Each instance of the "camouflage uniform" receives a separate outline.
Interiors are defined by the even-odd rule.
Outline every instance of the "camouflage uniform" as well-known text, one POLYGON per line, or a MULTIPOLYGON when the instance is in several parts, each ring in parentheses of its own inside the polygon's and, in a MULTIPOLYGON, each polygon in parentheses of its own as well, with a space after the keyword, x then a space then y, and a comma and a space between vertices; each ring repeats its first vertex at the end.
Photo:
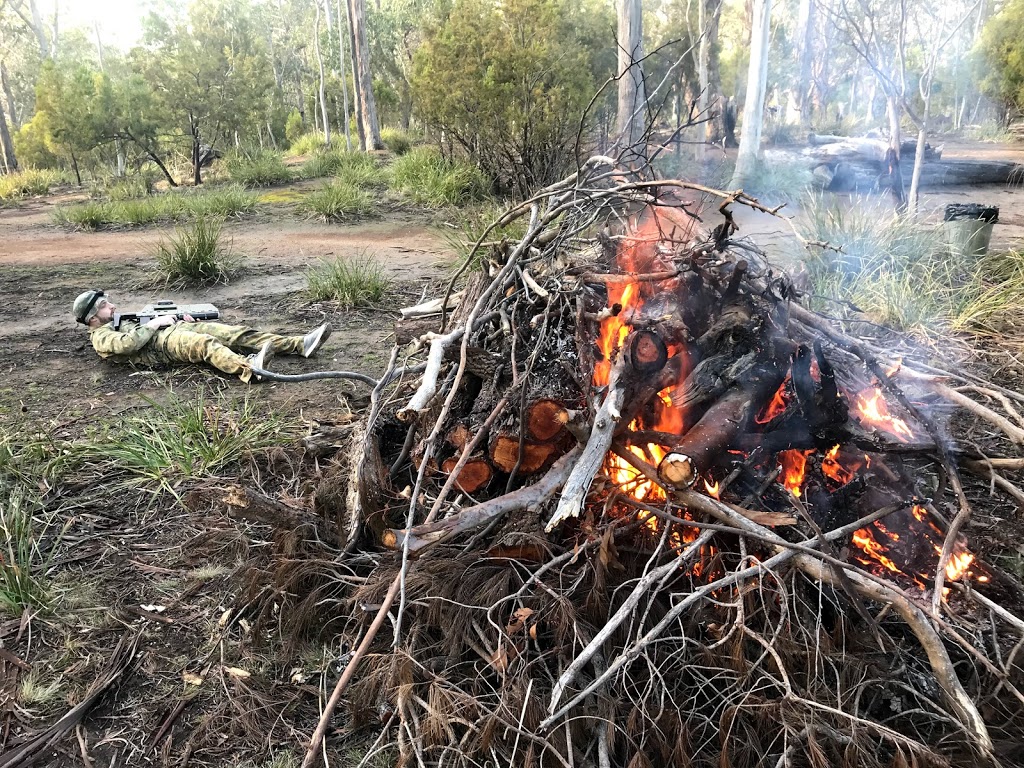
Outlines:
POLYGON ((133 322, 121 322, 121 330, 115 330, 112 322, 90 330, 90 340, 95 350, 101 357, 115 362, 154 365, 178 362, 195 363, 207 363, 225 373, 238 376, 244 382, 250 381, 251 371, 248 359, 234 349, 256 352, 269 340, 273 354, 303 354, 303 336, 284 336, 259 331, 243 326, 232 326, 214 322, 182 322, 157 330, 150 329, 133 322))

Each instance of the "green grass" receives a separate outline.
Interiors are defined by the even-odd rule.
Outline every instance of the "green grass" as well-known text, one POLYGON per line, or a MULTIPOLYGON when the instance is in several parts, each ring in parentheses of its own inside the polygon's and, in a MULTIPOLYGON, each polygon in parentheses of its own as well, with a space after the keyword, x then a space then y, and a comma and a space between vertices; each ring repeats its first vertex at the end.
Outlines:
POLYGON ((26 169, 12 174, 0 175, 0 203, 15 201, 30 196, 47 194, 51 188, 62 182, 61 174, 57 171, 47 170, 26 169))
POLYGON ((227 282, 240 266, 241 258, 222 245, 222 219, 203 216, 184 227, 178 228, 175 235, 157 245, 156 259, 158 267, 167 284, 188 285, 202 285, 227 282))
POLYGON ((314 132, 305 134, 298 138, 289 148, 288 153, 291 156, 306 155, 320 150, 325 144, 325 140, 323 134, 314 132))
POLYGON ((145 198, 153 193, 154 178, 151 174, 140 173, 118 178, 113 175, 96 183, 90 189, 90 196, 99 199, 105 199, 117 202, 145 198))
POLYGON ((347 183, 362 187, 381 185, 385 180, 385 174, 373 156, 363 152, 334 149, 315 153, 307 159, 300 168, 299 175, 306 179, 334 177, 347 183))
POLYGON ((234 471, 247 456, 285 443, 296 435, 295 428, 256 398, 247 396, 239 402, 224 395, 209 396, 201 392, 195 398, 187 399, 174 395, 165 405, 148 400, 149 408, 117 422, 104 425, 82 439, 69 443, 47 469, 48 474, 62 475, 73 472, 80 481, 92 478, 102 483, 105 494, 128 489, 141 489, 155 493, 163 491, 176 495, 185 482, 234 471))
MULTIPOLYGON (((508 208, 503 204, 491 201, 473 204, 451 209, 448 219, 438 230, 447 243, 453 255, 452 266, 461 266, 476 243, 492 224, 500 219, 508 208)), ((486 242, 495 242, 506 238, 514 243, 520 241, 525 234, 528 219, 524 216, 515 220, 507 226, 494 228, 487 233, 486 242)), ((486 252, 487 248, 481 248, 476 255, 477 260, 486 252)))
POLYGON ((828 195, 812 195, 806 201, 801 225, 804 235, 840 250, 818 249, 805 261, 812 281, 814 295, 850 302, 873 322, 924 335, 940 332, 958 332, 988 336, 1021 335, 1024 330, 1024 252, 993 253, 981 258, 952 252, 946 244, 941 226, 895 215, 887 200, 863 198, 845 202, 828 195))
POLYGON ((307 282, 307 294, 312 301, 337 301, 344 309, 368 305, 378 302, 384 297, 392 282, 378 262, 367 256, 354 259, 336 258, 332 260, 322 260, 319 266, 311 268, 306 272, 307 282))
POLYGON ((247 187, 264 187, 287 182, 292 179, 292 172, 286 165, 281 153, 271 150, 258 148, 233 152, 226 157, 226 165, 231 181, 247 187))
POLYGON ((446 160, 436 149, 429 147, 417 147, 394 161, 391 170, 391 187, 416 203, 435 207, 463 205, 470 202, 485 200, 488 196, 488 183, 482 172, 473 165, 465 162, 446 160))
POLYGON ((202 217, 216 216, 223 218, 235 217, 254 212, 257 206, 258 195, 235 183, 210 188, 177 191, 135 199, 113 200, 106 202, 91 202, 68 206, 58 206, 52 215, 55 223, 68 229, 90 231, 106 228, 125 228, 138 227, 164 221, 187 221, 202 217))
POLYGON ((382 142, 389 151, 396 155, 404 155, 412 149, 413 142, 409 134, 399 129, 390 127, 383 127, 380 133, 382 142))
POLYGON ((367 193, 350 183, 339 181, 332 181, 306 196, 299 206, 313 216, 327 222, 334 222, 371 213, 373 209, 372 200, 367 193))
POLYGON ((46 530, 46 525, 40 526, 35 517, 42 511, 29 486, 8 476, 0 475, 0 534, 3 541, 0 552, 0 612, 17 617, 28 607, 49 608, 50 596, 42 575, 48 560, 40 551, 39 542, 46 530))

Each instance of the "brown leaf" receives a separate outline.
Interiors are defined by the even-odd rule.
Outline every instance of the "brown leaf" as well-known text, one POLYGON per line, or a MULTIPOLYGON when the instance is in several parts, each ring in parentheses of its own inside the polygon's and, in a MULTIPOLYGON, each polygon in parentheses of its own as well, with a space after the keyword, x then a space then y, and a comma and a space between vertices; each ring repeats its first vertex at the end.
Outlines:
POLYGON ((599 559, 602 565, 607 569, 625 571, 624 567, 619 560, 613 537, 613 530, 610 526, 605 531, 602 537, 599 553, 599 559))
POLYGON ((533 615, 534 611, 529 608, 524 607, 516 610, 513 614, 512 620, 506 627, 506 632, 510 635, 514 634, 522 630, 529 617, 533 615))

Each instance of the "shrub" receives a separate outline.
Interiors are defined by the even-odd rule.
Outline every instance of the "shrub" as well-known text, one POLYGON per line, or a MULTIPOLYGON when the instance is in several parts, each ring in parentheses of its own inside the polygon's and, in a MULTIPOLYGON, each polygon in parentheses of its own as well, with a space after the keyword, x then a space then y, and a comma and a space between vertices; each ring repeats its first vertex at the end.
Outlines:
POLYGON ((333 150, 317 152, 304 162, 300 170, 300 177, 308 179, 335 176, 344 181, 359 186, 366 186, 381 183, 385 177, 375 158, 364 152, 335 149, 333 150))
POLYGON ((387 127, 381 128, 381 139, 386 148, 395 155, 402 155, 408 152, 412 146, 412 141, 409 135, 405 132, 395 128, 387 127))
POLYGON ((227 282, 239 266, 241 259, 221 244, 222 220, 200 216, 189 227, 179 228, 174 236, 158 245, 156 257, 158 266, 168 284, 205 284, 227 282))
MULTIPOLYGON (((508 0, 499 4, 476 0, 454 0, 442 23, 429 32, 413 57, 412 95, 420 119, 459 146, 471 148, 472 159, 500 191, 511 191, 525 198, 538 187, 557 181, 575 164, 575 148, 580 121, 600 83, 615 72, 615 47, 600 44, 615 23, 608 4, 561 3, 556 0, 508 0)), ((615 89, 607 89, 590 116, 611 103, 615 89)))
POLYGON ((71 206, 57 206, 52 213, 52 217, 55 223, 68 229, 79 231, 94 231, 110 223, 109 205, 95 202, 89 202, 71 206))
MULTIPOLYGON (((504 205, 494 202, 485 202, 451 209, 451 221, 446 221, 440 231, 455 257, 456 265, 460 266, 469 255, 472 248, 486 231, 486 241, 497 241, 505 238, 518 243, 526 233, 527 217, 521 217, 506 226, 489 229, 508 210, 504 205)), ((474 255, 478 259, 487 249, 482 249, 474 255)))
POLYGON ((329 183, 307 196, 300 206, 325 222, 338 221, 344 218, 368 214, 373 210, 372 201, 368 194, 351 184, 341 181, 336 181, 329 183))
POLYGON ((153 193, 154 178, 151 174, 140 173, 118 178, 112 178, 103 186, 103 191, 110 200, 119 201, 129 200, 147 197, 153 193))
POLYGON ((314 132, 304 134, 298 137, 291 145, 289 149, 289 154, 293 156, 303 155, 307 155, 317 151, 324 147, 325 141, 323 134, 314 132))
POLYGON ((293 108, 288 114, 285 125, 285 137, 290 147, 293 146, 303 135, 305 128, 302 116, 298 110, 293 108))
POLYGON ((228 173, 231 181, 249 187, 265 187, 290 181, 293 177, 290 169, 285 165, 282 155, 276 151, 265 149, 253 149, 251 150, 234 152, 229 155, 226 162, 228 173))
POLYGON ((446 160, 435 148, 419 147, 395 160, 391 170, 392 184, 395 189, 415 202, 432 206, 461 205, 471 201, 485 199, 488 195, 486 178, 480 170, 467 162, 446 160))
POLYGON ((348 259, 336 258, 330 261, 322 260, 319 266, 309 269, 306 273, 308 286, 307 293, 312 301, 337 301, 343 308, 352 308, 380 301, 391 286, 391 281, 379 263, 371 258, 364 256, 356 259, 348 259))

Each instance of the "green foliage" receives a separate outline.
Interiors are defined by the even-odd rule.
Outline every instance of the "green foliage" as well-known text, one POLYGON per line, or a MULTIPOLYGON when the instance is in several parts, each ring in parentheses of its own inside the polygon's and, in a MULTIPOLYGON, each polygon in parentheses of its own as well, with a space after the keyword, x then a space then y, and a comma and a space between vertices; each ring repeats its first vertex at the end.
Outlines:
POLYGON ((294 434, 294 430, 274 411, 247 397, 240 402, 219 395, 212 398, 201 392, 196 398, 169 397, 166 405, 151 401, 145 411, 104 426, 86 438, 70 443, 47 471, 101 477, 105 493, 132 488, 139 488, 155 493, 166 491, 176 495, 183 482, 213 476, 237 466, 244 458, 254 452, 278 446, 294 434))
MULTIPOLYGON (((472 204, 450 209, 450 221, 446 221, 440 231, 441 235, 446 241, 455 257, 454 263, 459 266, 468 258, 475 244, 486 234, 485 242, 494 242, 506 238, 514 243, 520 241, 526 232, 526 217, 520 217, 504 227, 490 227, 501 218, 508 208, 492 201, 479 204, 472 204)), ((476 259, 488 251, 485 247, 473 254, 476 259)))
POLYGON ((325 139, 322 133, 311 132, 299 136, 291 145, 288 153, 292 156, 297 156, 308 155, 324 148, 325 144, 325 139))
POLYGON ((300 112, 296 109, 292 109, 289 113, 285 125, 285 137, 287 142, 290 147, 294 145, 302 136, 305 129, 304 123, 300 112))
POLYGON ((310 194, 302 201, 301 206, 311 214, 325 222, 339 221, 346 218, 370 214, 373 210, 372 200, 367 193, 350 183, 338 180, 326 184, 316 191, 310 194))
POLYGON ((37 112, 30 121, 21 126, 13 137, 15 151, 21 165, 39 169, 54 169, 59 167, 61 159, 51 151, 49 142, 52 134, 49 114, 45 112, 37 112))
POLYGON ((288 182, 293 178, 290 170, 285 164, 281 154, 273 150, 254 148, 247 150, 239 150, 229 154, 226 163, 229 175, 232 181, 247 187, 261 187, 288 182))
POLYGON ((239 267, 241 259, 221 244, 222 220, 203 216, 195 220, 191 225, 177 230, 175 235, 157 245, 156 259, 159 269, 168 284, 187 285, 202 285, 216 283, 226 283, 239 267))
POLYGON ((385 147, 391 152, 396 155, 403 155, 409 151, 412 147, 412 140, 408 133, 396 128, 388 127, 381 128, 381 139, 385 147))
POLYGON ((992 16, 986 24, 981 37, 980 48, 986 63, 981 81, 981 90, 1002 104, 1006 122, 1016 113, 1024 111, 1024 0, 1008 0, 999 13, 992 16))
POLYGON ((520 195, 561 178, 575 160, 574 147, 581 118, 599 83, 609 76, 615 64, 601 54, 614 52, 606 33, 615 26, 607 5, 553 0, 511 0, 500 5, 480 0, 455 0, 450 11, 436 29, 432 30, 414 56, 413 93, 415 109, 423 122, 462 147, 500 190, 513 190, 520 195))
POLYGON ((138 173, 123 177, 108 176, 90 188, 90 196, 97 198, 106 198, 112 201, 121 201, 134 200, 146 197, 153 193, 154 177, 146 173, 138 173))
POLYGON ((258 195, 238 185, 230 184, 207 189, 176 191, 138 199, 112 200, 108 202, 92 202, 67 206, 57 206, 52 215, 54 222, 69 229, 90 231, 108 227, 139 227, 162 221, 188 221, 203 217, 231 218, 254 212, 257 206, 258 195))
POLYGON ((471 201, 479 201, 488 197, 487 179, 479 169, 467 162, 446 160, 436 149, 428 147, 418 147, 395 160, 391 170, 393 188, 417 203, 433 206, 461 205, 471 201))
POLYGON ((350 259, 336 258, 332 260, 322 260, 319 266, 309 269, 306 273, 308 286, 307 294, 312 301, 337 301, 344 309, 372 304, 380 301, 393 283, 376 260, 364 255, 362 258, 350 259))
POLYGON ((24 197, 48 194, 51 187, 60 183, 61 179, 60 174, 51 170, 26 169, 12 174, 0 175, 0 203, 13 201, 24 197))

